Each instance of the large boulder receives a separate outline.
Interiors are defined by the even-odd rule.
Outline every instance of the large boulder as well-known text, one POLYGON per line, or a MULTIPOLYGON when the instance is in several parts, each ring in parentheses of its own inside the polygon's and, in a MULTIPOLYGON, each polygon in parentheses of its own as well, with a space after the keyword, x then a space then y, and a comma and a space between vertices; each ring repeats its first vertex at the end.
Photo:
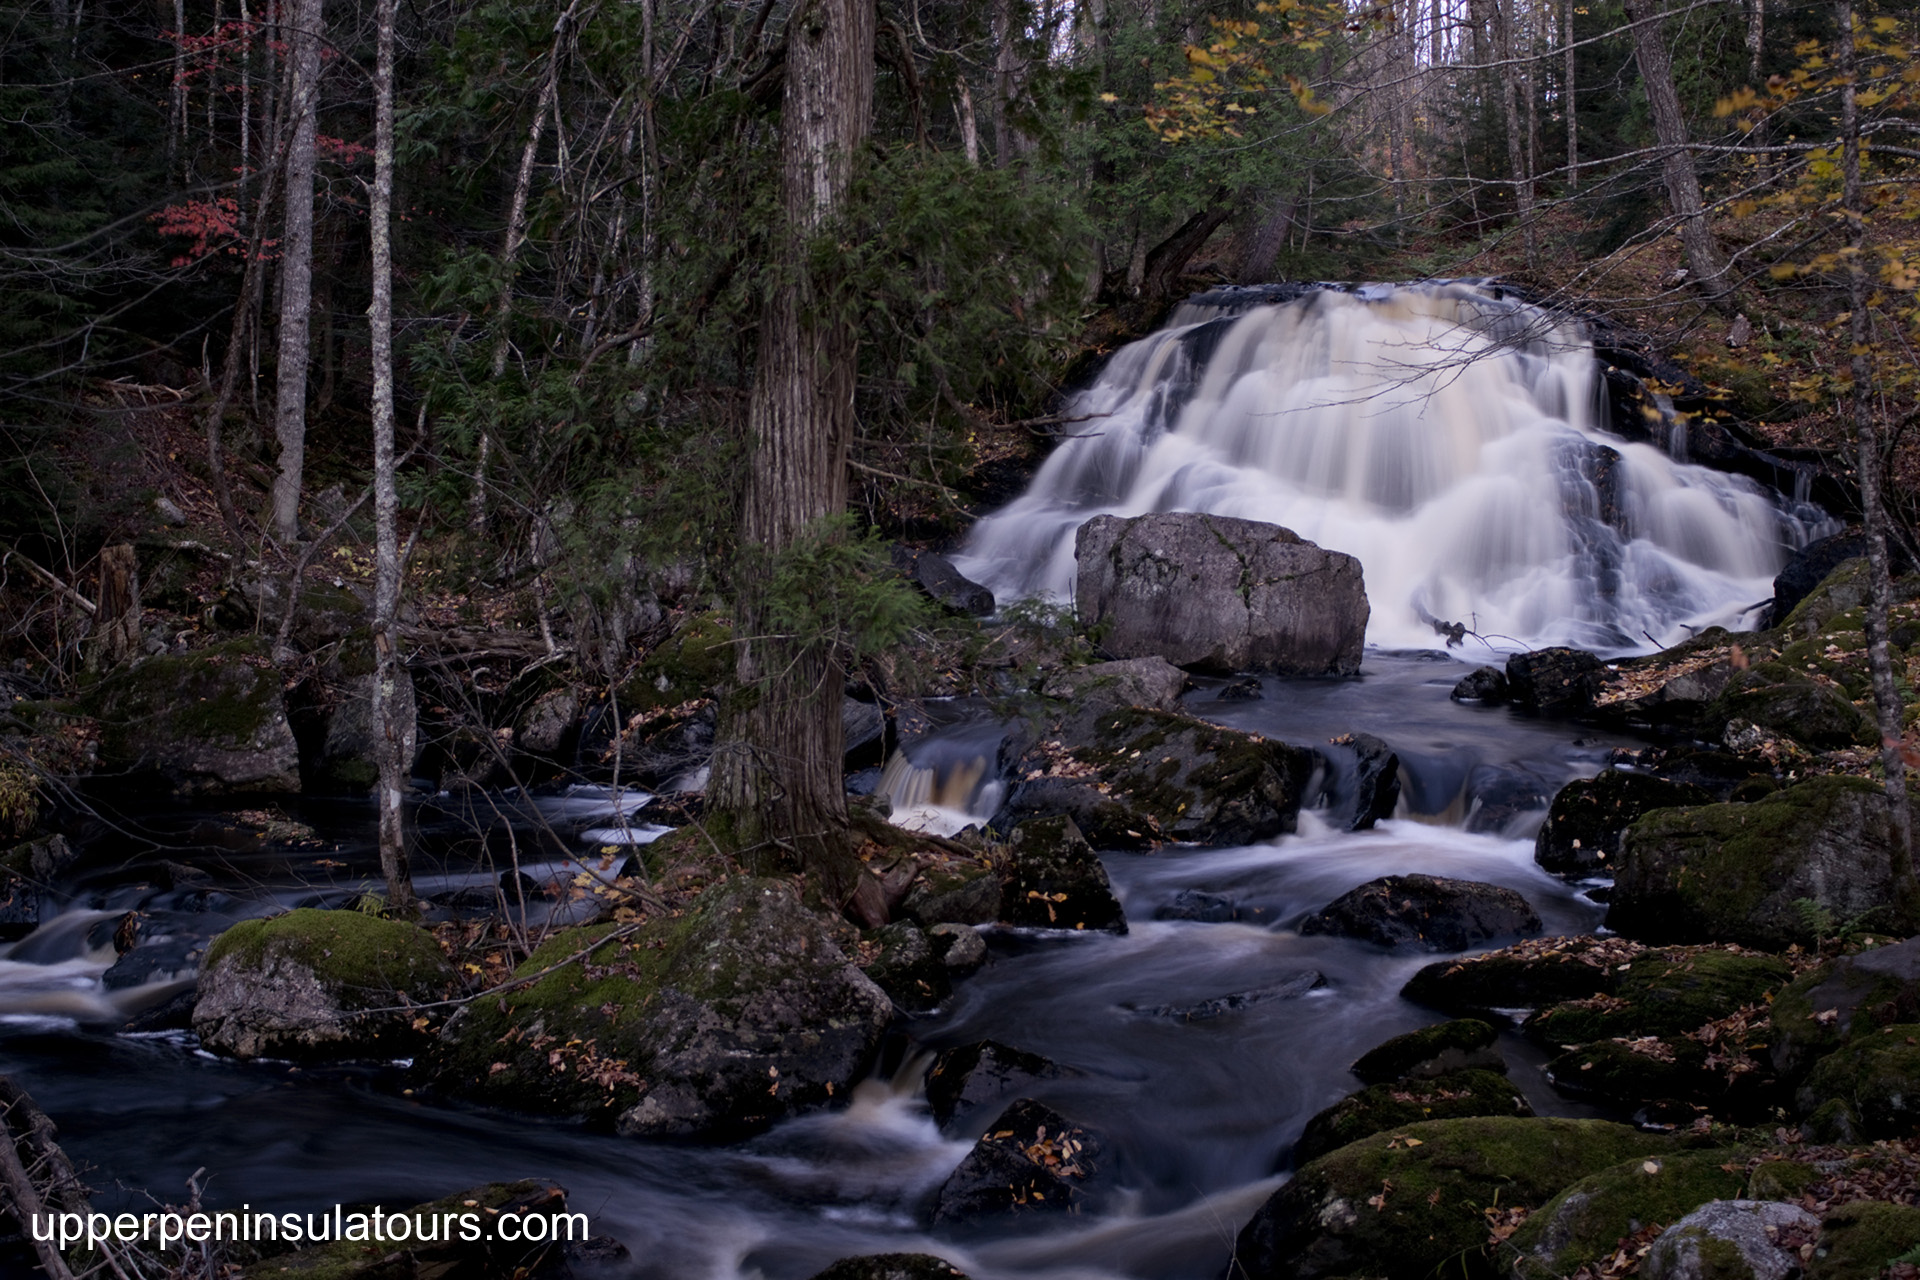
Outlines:
POLYGON ((1069 816, 1060 815, 1027 819, 1013 828, 1002 889, 1000 921, 1007 924, 1043 929, 1104 930, 1125 934, 1127 925, 1122 908, 1112 892, 1106 873, 1095 852, 1069 816))
POLYGON ((1517 891, 1489 884, 1416 874, 1380 877, 1343 895, 1301 923, 1301 934, 1329 934, 1357 938, 1388 947, 1416 944, 1430 951, 1459 951, 1496 937, 1539 933, 1543 926, 1539 917, 1517 891))
POLYGON ((1648 1280, 1792 1280, 1802 1274, 1800 1245, 1811 1245, 1819 1234, 1820 1220, 1805 1209, 1790 1203, 1746 1200, 1720 1200, 1707 1203, 1672 1224, 1654 1241, 1642 1264, 1640 1274, 1648 1280))
POLYGON ((1080 526, 1076 538, 1076 608, 1083 625, 1103 628, 1102 646, 1118 657, 1161 655, 1177 665, 1215 672, 1258 670, 1297 675, 1354 674, 1359 670, 1369 612, 1360 563, 1348 554, 1323 550, 1280 526, 1199 513, 1160 513, 1130 518, 1100 515, 1080 526))
POLYGON ((1868 916, 1892 901, 1889 819, 1882 789, 1867 779, 1831 776, 1812 778, 1748 804, 1733 803, 1651 811, 1629 828, 1618 861, 1607 926, 1628 937, 1649 942, 1731 942, 1766 949, 1816 945, 1823 918, 1841 924, 1868 916))
POLYGON ((1490 1208, 1501 1216, 1541 1205, 1570 1182, 1631 1158, 1665 1154, 1671 1141, 1606 1121, 1513 1117, 1480 1117, 1429 1121, 1372 1135, 1309 1163, 1262 1205, 1238 1235, 1229 1280, 1310 1280, 1365 1276, 1423 1276, 1458 1267, 1467 1274, 1486 1274, 1490 1208))
POLYGON ((1920 936, 1837 959, 1805 973, 1781 991, 1770 1006, 1774 1037, 1771 1054, 1774 1067, 1790 1084, 1799 1082, 1819 1059, 1845 1045, 1853 1037, 1890 1024, 1920 1022, 1920 936))
POLYGON ((1572 937, 1528 941, 1479 955, 1435 962, 1420 969, 1401 991, 1404 999, 1454 1015, 1473 1018, 1498 1017, 1496 1011, 1531 1008, 1610 993, 1615 985, 1615 966, 1632 964, 1646 949, 1617 938, 1572 937))
POLYGON ((1507 1066, 1497 1047, 1498 1035, 1494 1027, 1479 1019, 1466 1018, 1447 1021, 1391 1038, 1361 1056, 1350 1066, 1354 1074, 1370 1084, 1383 1084, 1409 1079, 1425 1079, 1467 1070, 1486 1070, 1504 1074, 1507 1066))
POLYGON ((1254 843, 1292 832, 1319 759, 1313 751, 1175 713, 1132 707, 1101 714, 1080 739, 1045 739, 1023 753, 1012 771, 1014 785, 998 823, 1040 814, 1068 814, 1098 848, 1144 848, 1160 840, 1229 845, 1254 843))
POLYGON ((1605 668, 1596 656, 1583 650, 1560 647, 1513 654, 1506 660, 1507 695, 1514 706, 1544 714, 1576 715, 1591 711, 1605 668))
POLYGON ((1366 1137, 1425 1121, 1480 1116, 1532 1116, 1534 1112, 1517 1087, 1502 1074, 1478 1069, 1458 1071, 1418 1080, 1377 1084, 1351 1095, 1310 1118, 1294 1148, 1295 1163, 1305 1163, 1366 1137))
POLYGON ((445 1000, 457 986, 454 973, 432 937, 417 926, 351 910, 298 909, 274 918, 242 921, 222 933, 206 951, 191 1022, 205 1049, 237 1058, 279 1058, 303 1061, 400 1057, 414 1053, 421 1040, 410 1005, 445 1000))
POLYGON ((1096 663, 1066 670, 1050 676, 1042 687, 1042 696, 1067 703, 1074 715, 1098 714, 1115 708, 1139 706, 1170 712, 1178 711, 1181 696, 1192 683, 1187 673, 1158 655, 1096 663))
POLYGON ((1536 837, 1535 861, 1552 874, 1573 878, 1612 873, 1625 831, 1644 814, 1655 809, 1707 804, 1711 797, 1701 788, 1649 775, 1608 768, 1594 778, 1571 781, 1554 797, 1546 820, 1536 837))
POLYGON ((1705 1202, 1742 1195, 1747 1180, 1743 1164, 1728 1151, 1712 1149, 1652 1157, 1636 1157, 1574 1182, 1526 1220, 1507 1242, 1514 1280, 1551 1280, 1589 1269, 1592 1275, 1621 1247, 1622 1241, 1644 1230, 1677 1221, 1705 1202))
POLYGON ((994 1121, 939 1189, 933 1204, 933 1222, 940 1224, 1014 1215, 1062 1213, 1078 1209, 1085 1200, 1088 1180, 1097 1172, 1105 1145, 1099 1136, 1040 1103, 1023 1099, 1013 1104, 994 1121))
POLYGON ((158 773, 181 793, 294 792, 300 789, 298 746, 289 723, 280 673, 264 641, 248 637, 180 655, 158 656, 108 675, 82 698, 82 708, 101 724, 99 767, 108 770, 158 773))
POLYGON ((515 971, 530 982, 500 997, 467 1005, 446 1027, 430 1052, 429 1071, 440 1088, 459 1096, 516 1110, 578 1116, 634 1136, 688 1136, 742 1131, 843 1098, 867 1067, 894 1013, 890 998, 840 952, 824 921, 807 908, 787 881, 742 877, 710 887, 680 917, 654 920, 631 932, 604 925, 560 931, 515 971))
POLYGON ((1846 1046, 1818 1061, 1795 1096, 1800 1112, 1809 1118, 1806 1127, 1816 1140, 1854 1142, 1909 1136, 1920 1123, 1920 1024, 1893 1024, 1854 1036, 1846 1046))
POLYGON ((1807 1269, 1808 1280, 1852 1280, 1856 1277, 1883 1275, 1900 1276, 1904 1273, 1887 1265, 1920 1247, 1920 1206, 1863 1200, 1838 1207, 1826 1214, 1807 1269))
POLYGON ((1731 747, 1737 744, 1727 731, 1739 722, 1762 726, 1817 751, 1874 744, 1878 737, 1872 718, 1851 701, 1846 690, 1831 680, 1802 674, 1781 663, 1767 662, 1738 673, 1702 712, 1701 728, 1723 736, 1731 747))
POLYGON ((990 589, 965 577, 948 558, 936 553, 895 545, 889 550, 892 566, 933 600, 956 614, 985 618, 995 611, 995 597, 990 589))

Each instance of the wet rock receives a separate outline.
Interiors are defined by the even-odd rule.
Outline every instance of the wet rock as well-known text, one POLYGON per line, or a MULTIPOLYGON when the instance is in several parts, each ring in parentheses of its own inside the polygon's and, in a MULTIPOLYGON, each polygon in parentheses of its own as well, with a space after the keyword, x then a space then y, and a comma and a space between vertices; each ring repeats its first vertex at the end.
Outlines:
POLYGON ((1593 778, 1570 781, 1553 799, 1546 821, 1536 838, 1534 861, 1549 872, 1571 879, 1612 873, 1626 828, 1653 809, 1706 804, 1711 798, 1700 788, 1644 774, 1608 769, 1593 778))
POLYGON ((1819 1219, 1796 1204, 1744 1200, 1720 1200, 1702 1206, 1672 1224, 1654 1242, 1640 1269, 1645 1280, 1789 1280, 1801 1274, 1798 1245, 1812 1242, 1819 1230, 1819 1219))
POLYGON ((678 918, 659 919, 618 938, 609 924, 561 930, 515 971, 529 977, 601 941, 599 949, 503 996, 466 1005, 430 1047, 426 1071, 447 1093, 517 1110, 578 1116, 633 1136, 691 1136, 736 1133, 843 1098, 865 1070, 894 1014, 893 1002, 838 949, 824 920, 809 911, 786 881, 743 877, 718 883, 701 894, 678 918))
POLYGON ((1487 1261, 1488 1222, 1478 1207, 1497 1205, 1504 1210, 1536 1208, 1572 1181, 1630 1158, 1664 1154, 1671 1141, 1603 1121, 1508 1117, 1478 1117, 1424 1122, 1369 1136, 1306 1164, 1257 1211, 1238 1236, 1229 1280, 1323 1280, 1351 1276, 1422 1276, 1462 1267, 1470 1274, 1491 1269, 1487 1261))
POLYGON ((129 1017, 122 1030, 132 1034, 190 1030, 196 992, 190 988, 179 992, 156 1004, 139 1010, 129 1017))
POLYGON ((1316 1114, 1307 1124, 1294 1150, 1295 1164, 1302 1164, 1372 1135, 1405 1129, 1420 1122, 1484 1116, 1525 1117, 1535 1114, 1518 1089, 1502 1075, 1484 1070, 1463 1070, 1412 1081, 1375 1084, 1316 1114))
POLYGON ((1450 692, 1450 698, 1456 701, 1495 704, 1506 702, 1509 696, 1508 682, 1505 672, 1492 666, 1482 666, 1459 680, 1450 692))
POLYGON ((17 873, 36 883, 46 883, 66 870, 78 856, 63 835, 53 834, 17 845, 0 855, 0 869, 17 873))
POLYGON ((1326 985, 1327 981, 1317 970, 1300 970, 1270 984, 1187 1003, 1174 1003, 1145 1007, 1123 1005, 1128 1011, 1147 1016, 1169 1018, 1184 1022, 1203 1021, 1241 1011, 1259 1004, 1298 998, 1326 985))
POLYGON ((988 1040, 940 1051, 927 1072, 925 1090, 935 1123, 944 1129, 958 1117, 999 1102, 1026 1089, 1034 1082, 1058 1078, 1064 1073, 1056 1064, 1041 1056, 988 1040))
POLYGON ((1179 709, 1180 697, 1192 683, 1186 672, 1156 655, 1087 665, 1052 675, 1041 688, 1044 697, 1069 702, 1074 716, 1093 715, 1115 708, 1139 706, 1172 712, 1179 709))
POLYGON ((127 950, 101 975, 102 986, 108 990, 123 990, 144 985, 165 977, 191 976, 196 970, 207 949, 207 939, 193 936, 168 936, 150 941, 127 950))
POLYGON ((929 1254, 890 1253, 842 1259, 813 1276, 811 1280, 967 1280, 966 1274, 944 1260, 929 1254))
POLYGON ((854 770, 881 764, 885 755, 887 722, 881 708, 875 703, 847 697, 842 700, 842 719, 845 753, 845 769, 854 770))
POLYGON ((988 956, 985 940, 976 929, 956 923, 939 923, 927 930, 927 937, 936 955, 951 977, 956 978, 970 975, 984 965, 988 956))
POLYGON ((487 1185, 386 1215, 386 1219, 412 1218, 401 1244, 398 1229, 388 1229, 384 1243, 373 1246, 352 1238, 269 1255, 243 1271, 247 1280, 389 1280, 399 1277, 443 1277, 464 1280, 567 1280, 567 1250, 553 1246, 556 1225, 564 1237, 565 1223, 521 1223, 506 1231, 498 1229, 505 1218, 553 1217, 569 1212, 565 1190, 540 1179, 487 1185), (471 1221, 479 1230, 463 1230, 463 1223, 471 1221))
POLYGON ((1260 679, 1255 676, 1247 676, 1231 682, 1220 689, 1215 697, 1215 701, 1234 702, 1264 700, 1264 690, 1260 679))
POLYGON ((1876 743, 1878 736, 1871 719, 1839 687, 1808 678, 1779 663, 1765 663, 1738 674, 1702 713, 1702 728, 1724 736, 1737 720, 1772 730, 1817 751, 1876 743))
POLYGON ((1552 786, 1523 767, 1480 764, 1469 772, 1464 792, 1469 802, 1465 825, 1469 832, 1512 835, 1527 827, 1533 817, 1548 807, 1552 786))
POLYGON ((947 558, 936 553, 895 545, 890 550, 892 565, 931 598, 956 614, 985 618, 995 611, 995 597, 989 589, 966 578, 947 558))
POLYGON ((1305 935, 1330 934, 1355 938, 1388 947, 1416 944, 1432 951, 1461 950, 1499 936, 1537 934, 1543 926, 1537 915, 1518 892, 1500 886, 1422 875, 1381 877, 1347 893, 1301 923, 1300 932, 1305 935))
POLYGON ((1509 1240, 1514 1280, 1548 1280, 1577 1273, 1583 1267, 1598 1268, 1614 1255, 1622 1239, 1650 1226, 1675 1222, 1706 1202, 1737 1197, 1744 1189, 1745 1173, 1737 1154, 1721 1149, 1631 1159, 1576 1181, 1528 1218, 1509 1240))
POLYGON ((1319 759, 1311 750, 1214 725, 1185 715, 1127 707, 1099 716, 1088 737, 1076 741, 1044 740, 1025 752, 1011 772, 1017 781, 999 820, 1017 820, 1030 814, 1067 814, 1100 848, 1143 848, 1164 840, 1233 845, 1258 842, 1293 831, 1319 759))
POLYGON ((1237 919, 1239 914, 1236 902, 1232 898, 1191 889, 1181 889, 1170 902, 1155 909, 1154 920, 1180 920, 1211 923, 1224 923, 1237 919))
POLYGON ((1890 838, 1883 793, 1877 784, 1863 778, 1815 777, 1748 804, 1733 803, 1651 811, 1636 822, 1624 838, 1606 925, 1626 937, 1651 942, 1733 942, 1764 949, 1815 945, 1819 911, 1835 922, 1857 921, 1894 900, 1889 880, 1890 838))
POLYGON ((1159 655, 1180 666, 1225 673, 1255 670, 1297 675, 1357 673, 1369 614, 1359 562, 1351 556, 1322 549, 1279 526, 1198 513, 1161 513, 1131 518, 1099 516, 1081 525, 1076 536, 1076 611, 1085 625, 1106 625, 1102 645, 1120 658, 1159 655))
POLYGON ((999 918, 1005 924, 1043 929, 1104 930, 1123 934, 1127 928, 1123 910, 1113 894, 1103 865, 1070 817, 1029 818, 1012 829, 999 918))
POLYGON ((1064 1212, 1075 1208, 1085 1200, 1087 1182, 1097 1171, 1104 1145, 1099 1136, 1036 1101, 1022 1100, 1012 1105, 995 1120, 938 1191, 931 1216, 936 1225, 1023 1214, 1064 1212))
POLYGON ((105 769, 161 774, 180 793, 291 792, 300 789, 298 748, 288 720, 281 679, 264 641, 248 637, 178 656, 153 657, 136 666, 116 670, 86 695, 82 708, 102 724, 99 763, 105 769))
POLYGON ((542 693, 521 715, 515 730, 515 745, 520 751, 535 755, 551 757, 559 756, 577 735, 582 706, 578 692, 569 686, 542 693))
POLYGON ((1392 1038, 1364 1054, 1352 1064, 1353 1074, 1372 1085, 1408 1079, 1425 1079, 1466 1070, 1482 1070, 1504 1073, 1507 1066, 1497 1047, 1497 1033, 1491 1025, 1476 1019, 1455 1019, 1392 1038))
POLYGON ((1578 715, 1591 711, 1605 667, 1596 656, 1583 650, 1558 647, 1511 655, 1507 660, 1506 671, 1509 698, 1516 707, 1550 715, 1578 715))
POLYGON ((41 920, 41 906, 39 890, 34 884, 13 870, 0 870, 0 941, 11 941, 27 936, 37 928, 41 920))
POLYGON ((992 923, 999 918, 1003 893, 1000 877, 988 867, 961 863, 937 863, 921 867, 921 879, 913 885, 901 906, 905 914, 924 927, 931 928, 942 924, 973 925, 992 923))
POLYGON ((1867 1201, 1840 1206, 1826 1214, 1807 1269, 1808 1280, 1841 1280, 1885 1274, 1888 1262, 1920 1246, 1920 1206, 1867 1201))
POLYGON ((1920 1022, 1920 937, 1839 958, 1802 975, 1781 991, 1770 1007, 1774 1038, 1770 1056, 1775 1069, 1789 1082, 1798 1083, 1820 1058, 1844 1046, 1853 1037, 1891 1024, 1920 1022))
POLYGON ((245 920, 223 932, 208 948, 193 1015, 193 1026, 204 1047, 215 1053, 238 1058, 284 1058, 305 1061, 409 1056, 421 1042, 408 1005, 446 999, 457 985, 451 968, 430 935, 416 926, 349 910, 329 911, 299 909, 268 920, 245 920))
MULTIPOLYGON (((1774 595, 1765 626, 1772 627, 1784 622, 1798 606, 1837 570, 1856 559, 1864 566, 1867 547, 1865 536, 1857 532, 1845 532, 1815 541, 1793 553, 1774 580, 1774 595)), ((1859 601, 1846 607, 1856 607, 1866 599, 1863 592, 1859 601)))
POLYGON ((1437 962, 1424 967, 1401 989, 1403 998, 1451 1014, 1475 1017, 1491 1016, 1495 1011, 1531 1008, 1610 993, 1614 984, 1612 966, 1633 960, 1641 950, 1633 944, 1587 937, 1521 944, 1476 956, 1437 962))
POLYGON ((866 936, 881 947, 878 958, 863 967, 865 973, 905 1012, 924 1012, 934 1009, 952 993, 947 966, 931 945, 928 936, 919 926, 902 920, 873 930, 866 936))
POLYGON ((1623 1037, 1686 1034, 1748 1006, 1765 1006, 1792 978, 1792 967, 1774 957, 1746 955, 1707 946, 1645 953, 1613 968, 1604 997, 1552 1005, 1527 1021, 1527 1034, 1544 1044, 1568 1044, 1623 1037))
POLYGON ((1863 1142, 1909 1135, 1920 1120, 1920 1023, 1896 1023, 1854 1036, 1846 1045, 1818 1061, 1797 1092, 1796 1100, 1810 1136, 1819 1141, 1863 1142))
POLYGON ((1386 742, 1370 734, 1356 733, 1347 737, 1356 757, 1353 815, 1349 827, 1350 831, 1372 829, 1378 821, 1393 817, 1401 792, 1398 757, 1386 742))

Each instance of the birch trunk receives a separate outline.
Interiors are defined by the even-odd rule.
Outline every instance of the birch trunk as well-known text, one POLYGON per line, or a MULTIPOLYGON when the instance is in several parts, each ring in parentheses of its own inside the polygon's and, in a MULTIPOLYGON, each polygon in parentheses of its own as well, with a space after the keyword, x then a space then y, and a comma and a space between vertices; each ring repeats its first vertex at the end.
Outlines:
POLYGON ((310 352, 314 187, 323 12, 323 0, 293 0, 287 17, 292 73, 289 105, 292 133, 286 159, 280 290, 280 320, 276 382, 275 423, 280 462, 271 497, 271 524, 274 537, 283 544, 293 543, 298 537, 298 507, 303 478, 307 380, 310 352))

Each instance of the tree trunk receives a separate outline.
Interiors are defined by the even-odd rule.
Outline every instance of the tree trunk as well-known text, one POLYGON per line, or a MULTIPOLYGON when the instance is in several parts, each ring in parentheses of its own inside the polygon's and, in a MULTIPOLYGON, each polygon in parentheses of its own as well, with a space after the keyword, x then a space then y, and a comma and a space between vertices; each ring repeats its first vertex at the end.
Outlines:
POLYGON ((1704 214, 1704 198, 1688 145, 1691 137, 1678 98, 1662 27, 1661 0, 1627 0, 1625 11, 1632 27, 1635 56, 1653 115, 1657 141, 1663 150, 1662 171, 1671 211, 1679 221, 1683 247, 1691 271, 1709 297, 1717 297, 1727 292, 1726 261, 1715 243, 1704 214))
POLYGON ((370 193, 372 281, 369 313, 372 382, 371 413, 374 443, 374 497, 376 524, 375 586, 373 603, 374 675, 370 710, 378 779, 378 844, 389 912, 404 916, 414 911, 414 895, 404 834, 402 801, 413 752, 413 717, 397 713, 403 702, 398 683, 408 678, 399 665, 396 626, 400 587, 394 433, 394 373, 392 343, 392 280, 391 223, 394 152, 393 80, 395 0, 376 0, 375 134, 374 177, 370 193))
POLYGON ((1495 57, 1499 64, 1509 166, 1515 198, 1516 216, 1523 233, 1526 260, 1530 268, 1536 265, 1537 249, 1533 217, 1533 194, 1527 160, 1527 146, 1521 116, 1519 75, 1513 52, 1512 23, 1509 9, 1516 0, 1488 0, 1492 10, 1495 57))
POLYGON ((104 547, 100 556, 99 588, 94 616, 95 645, 90 666, 96 669, 119 666, 138 652, 142 619, 135 548, 130 543, 104 547))
POLYGON ((1236 208, 1232 193, 1222 188, 1216 191, 1208 207, 1193 214, 1170 235, 1147 251, 1144 258, 1140 296, 1153 301, 1171 296, 1188 264, 1220 227, 1231 218, 1236 208))
POLYGON ((1562 0, 1563 33, 1565 62, 1562 98, 1562 106, 1566 123, 1566 147, 1569 191, 1577 191, 1579 184, 1579 161, 1577 103, 1577 66, 1574 31, 1575 0, 1562 0))
POLYGON ((830 295, 832 285, 808 269, 809 245, 837 213, 849 189, 853 156, 868 134, 873 106, 875 17, 873 0, 807 0, 789 20, 781 131, 782 202, 786 226, 761 322, 758 355, 748 414, 751 453, 741 525, 742 564, 736 596, 738 689, 726 708, 708 791, 709 804, 751 862, 763 868, 798 865, 814 874, 830 899, 849 894, 854 879, 843 778, 843 673, 838 655, 816 637, 775 635, 766 610, 767 563, 846 507, 846 460, 852 435, 856 334, 830 295))
POLYGON ((298 507, 303 478, 307 380, 310 346, 314 187, 323 12, 323 0, 293 0, 288 15, 290 54, 292 59, 291 142, 287 152, 280 285, 280 319, 275 416, 280 465, 273 485, 271 519, 273 536, 284 545, 298 537, 298 507))
POLYGON ((994 0, 992 15, 992 34, 996 47, 994 91, 996 165, 1003 168, 1012 163, 1018 144, 1011 112, 1016 92, 1017 52, 1015 46, 1016 34, 1013 23, 1012 0, 994 0))
POLYGON ((1873 381, 1866 238, 1866 200, 1861 171, 1861 136, 1856 85, 1852 0, 1836 0, 1836 68, 1842 89, 1843 202, 1847 225, 1851 355, 1851 402, 1857 453, 1857 471, 1869 562, 1869 590, 1865 624, 1867 654, 1876 710, 1894 848, 1891 872, 1900 906, 1910 920, 1920 913, 1920 880, 1913 861, 1911 819, 1903 744, 1903 701, 1896 683, 1889 647, 1891 584, 1882 460, 1873 381))

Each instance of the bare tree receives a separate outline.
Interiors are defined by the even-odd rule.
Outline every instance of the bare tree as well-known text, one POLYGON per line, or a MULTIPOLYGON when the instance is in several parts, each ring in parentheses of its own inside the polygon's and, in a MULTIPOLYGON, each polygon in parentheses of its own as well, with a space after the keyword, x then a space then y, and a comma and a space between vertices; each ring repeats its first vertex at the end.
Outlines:
POLYGON ((1709 296, 1718 296, 1728 291, 1727 262, 1714 240, 1705 216, 1705 201, 1691 153, 1688 125, 1679 101, 1663 29, 1662 0, 1627 0, 1624 8, 1630 24, 1637 63, 1653 115, 1656 138, 1662 151, 1662 172, 1672 214, 1678 220, 1684 250, 1690 270, 1709 296))
POLYGON ((298 537, 298 508, 303 480, 312 285, 314 181, 317 155, 317 126, 324 14, 322 0, 290 0, 287 35, 292 63, 290 105, 292 129, 285 165, 283 233, 281 239, 280 318, 275 419, 279 456, 271 503, 271 527, 275 538, 287 545, 298 537))

